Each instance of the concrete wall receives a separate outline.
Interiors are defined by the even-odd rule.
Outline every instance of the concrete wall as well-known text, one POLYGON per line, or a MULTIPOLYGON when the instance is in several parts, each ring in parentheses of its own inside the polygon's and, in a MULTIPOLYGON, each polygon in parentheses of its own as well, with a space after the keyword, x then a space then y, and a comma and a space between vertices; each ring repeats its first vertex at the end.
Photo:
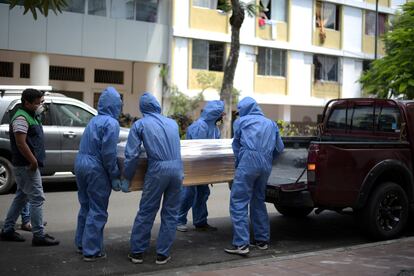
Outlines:
POLYGON ((343 50, 345 51, 354 52, 358 53, 362 51, 362 10, 360 9, 349 7, 344 6, 343 11, 344 18, 343 19, 343 50))
POLYGON ((137 61, 160 63, 168 63, 169 35, 169 1, 160 1, 159 17, 162 24, 104 17, 67 12, 55 15, 52 11, 47 18, 40 16, 35 22, 30 12, 23 16, 23 7, 17 6, 10 11, 7 4, 0 4, 0 49, 41 52, 53 54, 59 54, 137 61))

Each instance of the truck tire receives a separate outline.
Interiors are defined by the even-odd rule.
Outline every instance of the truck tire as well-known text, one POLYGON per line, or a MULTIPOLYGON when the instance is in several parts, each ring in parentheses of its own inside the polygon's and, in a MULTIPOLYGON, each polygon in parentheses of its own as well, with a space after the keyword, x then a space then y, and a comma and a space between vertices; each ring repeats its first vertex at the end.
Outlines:
POLYGON ((13 167, 10 161, 4 157, 0 157, 0 194, 4 194, 8 193, 15 183, 13 171, 13 167))
POLYGON ((313 208, 311 207, 293 207, 277 206, 275 203, 275 207, 278 212, 284 216, 289 217, 301 218, 305 217, 310 214, 313 210, 313 208))
POLYGON ((367 204, 364 208, 357 212, 357 216, 358 222, 364 232, 371 238, 375 240, 385 240, 394 238, 400 235, 404 229, 407 223, 409 212, 409 207, 407 195, 400 185, 392 182, 383 183, 375 189, 369 198, 367 204))

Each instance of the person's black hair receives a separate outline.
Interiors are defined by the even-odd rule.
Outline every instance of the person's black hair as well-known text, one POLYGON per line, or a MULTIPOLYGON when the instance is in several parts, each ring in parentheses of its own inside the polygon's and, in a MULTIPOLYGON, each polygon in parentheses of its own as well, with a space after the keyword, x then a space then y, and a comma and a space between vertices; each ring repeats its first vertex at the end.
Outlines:
POLYGON ((23 91, 21 99, 22 105, 26 104, 25 103, 25 102, 32 103, 37 99, 42 97, 45 94, 43 93, 45 92, 41 91, 35 89, 29 88, 23 91))

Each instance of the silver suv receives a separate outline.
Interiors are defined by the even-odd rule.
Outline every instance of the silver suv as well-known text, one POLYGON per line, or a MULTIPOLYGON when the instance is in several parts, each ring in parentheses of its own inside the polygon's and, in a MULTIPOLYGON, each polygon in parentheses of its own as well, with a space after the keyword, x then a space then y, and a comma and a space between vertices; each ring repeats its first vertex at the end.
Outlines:
MULTIPOLYGON (((73 172, 75 158, 78 151, 80 140, 86 125, 97 113, 95 109, 80 101, 57 93, 45 92, 45 111, 42 115, 42 121, 45 138, 46 159, 44 166, 41 170, 42 176, 52 176, 57 172, 73 172)), ((14 113, 20 101, 23 88, 19 90, 11 90, 0 86, 0 179, 0 194, 6 193, 14 186, 14 179, 11 161, 11 150, 9 136, 9 132, 10 114, 14 113)), ((129 129, 121 128, 119 141, 123 141, 127 139, 129 129)), ((48 178, 53 180, 53 176, 48 178)))

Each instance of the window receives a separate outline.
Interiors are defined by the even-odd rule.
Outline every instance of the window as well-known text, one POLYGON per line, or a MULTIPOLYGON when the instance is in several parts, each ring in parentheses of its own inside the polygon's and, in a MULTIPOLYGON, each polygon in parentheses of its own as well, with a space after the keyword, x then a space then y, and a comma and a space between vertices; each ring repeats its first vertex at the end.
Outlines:
POLYGON ((122 71, 115 71, 109 70, 95 69, 94 80, 95 83, 104 83, 119 84, 123 84, 124 82, 124 72, 122 71))
POLYGON ((84 72, 84 68, 67 67, 59 66, 50 66, 49 69, 49 79, 51 80, 72 81, 76 81, 83 82, 85 73, 84 72))
MULTIPOLYGON (((365 34, 374 36, 375 34, 375 12, 370 11, 366 11, 365 14, 365 34)), ((384 34, 386 30, 386 26, 387 18, 386 14, 380 13, 378 15, 378 34, 380 35, 384 34)))
POLYGON ((55 109, 56 113, 56 117, 59 121, 59 125, 64 126, 72 126, 85 127, 88 123, 94 116, 94 115, 81 108, 77 106, 65 104, 54 104, 55 109))
POLYGON ((85 0, 67 0, 67 6, 62 9, 64 11, 78 13, 84 14, 85 12, 85 0))
POLYGON ((111 4, 111 17, 113 18, 126 19, 134 20, 135 18, 135 0, 118 0, 116 1, 112 1, 111 4))
POLYGON ((286 0, 261 0, 260 3, 261 7, 265 8, 264 9, 264 14, 266 15, 266 19, 267 19, 286 22, 287 20, 286 16, 287 12, 287 7, 286 0))
POLYGON ((140 21, 151 22, 155 22, 157 21, 158 1, 159 0, 136 0, 136 20, 140 21))
POLYGON ((218 9, 222 9, 221 6, 224 5, 226 0, 193 0, 193 6, 206 8, 210 9, 214 9, 214 10, 218 9))
POLYGON ((225 43, 214 42, 201 40, 193 40, 192 51, 192 69, 200 69, 214 71, 223 71, 224 65, 224 61, 225 43))
POLYGON ((370 69, 372 62, 372 60, 363 60, 362 67, 362 68, 364 72, 370 69))
POLYGON ((106 0, 88 0, 88 14, 92 15, 103 16, 105 17, 106 15, 106 0))
POLYGON ((65 91, 57 90, 53 90, 53 92, 60 93, 68 97, 73 98, 78 100, 83 101, 83 92, 75 91, 65 91))
POLYGON ((358 130, 371 131, 373 130, 374 122, 374 117, 373 106, 355 106, 354 108, 351 125, 353 130, 358 130))
POLYGON ((336 107, 332 112, 328 120, 327 124, 327 128, 332 129, 346 129, 347 115, 347 108, 345 107, 336 107))
POLYGON ((20 65, 20 78, 30 78, 30 64, 22 63, 20 65))
POLYGON ((327 56, 319 55, 314 55, 313 61, 314 69, 314 74, 315 80, 330 81, 337 82, 338 80, 338 58, 336 57, 327 56))
POLYGON ((340 15, 339 10, 339 6, 336 5, 331 3, 317 1, 316 6, 316 15, 315 13, 316 18, 315 23, 316 21, 316 27, 323 28, 331 29, 335 30, 339 30, 339 24, 340 20, 339 19, 340 15))
POLYGON ((285 76, 286 60, 286 51, 284 50, 268 48, 264 48, 260 47, 258 54, 258 75, 271 76, 285 76))
POLYGON ((400 130, 401 126, 401 118, 399 109, 395 107, 385 107, 381 109, 381 112, 378 121, 378 130, 384 132, 397 132, 400 130))
POLYGON ((14 78, 13 77, 13 62, 0 62, 0 77, 14 78))

